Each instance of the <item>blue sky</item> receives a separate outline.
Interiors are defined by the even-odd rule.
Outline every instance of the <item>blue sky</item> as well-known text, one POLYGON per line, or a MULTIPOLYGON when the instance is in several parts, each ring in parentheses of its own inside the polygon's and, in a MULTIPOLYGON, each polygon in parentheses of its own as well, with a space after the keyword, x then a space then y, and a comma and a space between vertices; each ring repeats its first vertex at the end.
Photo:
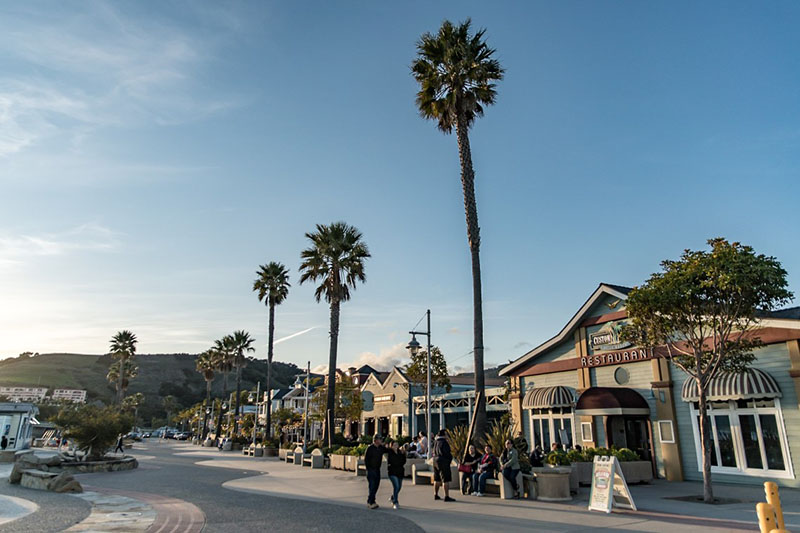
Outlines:
POLYGON ((27 351, 103 353, 112 334, 125 327, 139 334, 141 352, 199 352, 233 329, 247 329, 257 340, 259 358, 266 355, 266 311, 250 289, 258 265, 276 259, 292 268, 292 291, 277 313, 276 336, 306 332, 276 345, 276 359, 315 366, 327 363, 327 306, 315 303, 312 286, 297 286, 299 254, 313 225, 342 219, 361 229, 373 255, 367 266, 367 281, 342 308, 340 362, 400 363, 409 328, 431 307, 434 337, 453 367, 471 367, 471 286, 456 142, 419 117, 414 107, 415 83, 408 72, 418 36, 448 18, 483 25, 507 72, 496 103, 471 131, 482 239, 487 365, 513 359, 557 332, 600 281, 629 285, 640 283, 664 260, 717 235, 744 242, 784 262, 792 290, 800 294, 800 251, 797 246, 800 149, 800 5, 793 2, 456 2, 277 2, 5 3, 0 12, 0 357, 27 351))

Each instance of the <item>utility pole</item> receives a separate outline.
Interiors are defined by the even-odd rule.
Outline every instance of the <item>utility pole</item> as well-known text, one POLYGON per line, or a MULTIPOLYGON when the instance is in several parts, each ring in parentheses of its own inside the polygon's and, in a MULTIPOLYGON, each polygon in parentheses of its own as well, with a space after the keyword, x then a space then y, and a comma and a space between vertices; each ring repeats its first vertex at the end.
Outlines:
POLYGON ((308 417, 309 399, 310 369, 310 360, 307 363, 307 370, 305 388, 305 397, 304 420, 304 429, 303 446, 303 450, 304 454, 307 453, 308 433, 308 417))

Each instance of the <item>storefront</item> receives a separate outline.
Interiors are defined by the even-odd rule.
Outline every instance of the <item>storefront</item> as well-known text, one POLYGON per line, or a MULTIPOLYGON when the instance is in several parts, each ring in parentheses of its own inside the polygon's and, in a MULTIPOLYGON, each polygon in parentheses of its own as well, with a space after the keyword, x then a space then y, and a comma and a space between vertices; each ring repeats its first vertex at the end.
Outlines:
POLYGON ((401 370, 395 367, 391 372, 382 374, 376 372, 371 374, 366 378, 361 386, 361 392, 363 404, 360 424, 364 435, 373 435, 377 434, 389 437, 396 437, 409 434, 410 406, 408 399, 409 395, 409 382, 401 370))
MULTIPOLYGON (((671 480, 702 480, 697 408, 697 391, 694 381, 658 353, 621 342, 618 335, 626 317, 625 302, 629 289, 602 283, 557 335, 512 362, 500 372, 511 379, 511 408, 515 419, 522 421, 522 431, 528 441, 548 450, 555 444, 628 448, 652 463, 654 475, 671 480)), ((761 483, 766 477, 788 486, 800 486, 795 473, 800 454, 800 411, 797 406, 800 383, 800 312, 797 308, 769 314, 761 320, 759 335, 765 345, 755 350, 756 360, 744 374, 718 376, 710 385, 709 396, 713 438, 712 473, 715 481, 761 483)))

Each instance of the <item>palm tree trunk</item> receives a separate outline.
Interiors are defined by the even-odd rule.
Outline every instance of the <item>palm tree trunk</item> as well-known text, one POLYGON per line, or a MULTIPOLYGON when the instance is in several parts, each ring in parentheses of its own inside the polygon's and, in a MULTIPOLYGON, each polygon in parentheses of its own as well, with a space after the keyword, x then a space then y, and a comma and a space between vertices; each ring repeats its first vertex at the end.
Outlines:
POLYGON ((272 438, 271 411, 271 372, 273 353, 274 325, 274 316, 275 306, 274 302, 270 301, 269 310, 268 348, 267 380, 266 381, 267 398, 266 413, 267 437, 272 438))
POLYGON ((125 364, 125 359, 124 355, 120 355, 118 376, 117 391, 117 400, 121 407, 122 404, 123 396, 123 387, 125 364))
POLYGON ((473 317, 475 394, 479 398, 475 410, 475 435, 478 440, 482 439, 486 431, 486 416, 483 332, 481 272, 480 265, 480 231, 478 220, 474 186, 474 172, 471 157, 471 152, 466 119, 461 113, 457 119, 456 130, 461 172, 467 230, 472 266, 473 292, 473 317))
POLYGON ((330 310, 330 348, 327 391, 325 420, 325 424, 323 430, 323 441, 330 447, 332 442, 335 402, 335 384, 338 344, 339 325, 340 313, 340 302, 337 300, 332 300, 330 310))
POLYGON ((206 380, 206 385, 207 391, 205 405, 203 412, 203 427, 201 437, 201 444, 205 439, 208 433, 208 413, 211 403, 210 394, 211 396, 211 388, 212 380, 206 380))
POLYGON ((223 390, 218 412, 218 417, 216 426, 215 431, 216 440, 218 445, 220 437, 222 424, 223 407, 227 393, 227 373, 223 373, 223 390))
POLYGON ((235 409, 235 413, 233 425, 233 435, 235 436, 238 431, 238 418, 240 414, 240 407, 241 385, 241 356, 237 353, 236 378, 236 388, 235 409))

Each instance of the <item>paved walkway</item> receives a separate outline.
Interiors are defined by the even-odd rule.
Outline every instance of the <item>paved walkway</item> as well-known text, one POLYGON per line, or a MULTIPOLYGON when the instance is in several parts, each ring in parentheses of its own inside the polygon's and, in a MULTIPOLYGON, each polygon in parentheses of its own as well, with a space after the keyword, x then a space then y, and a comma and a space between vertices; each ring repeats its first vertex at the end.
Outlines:
MULTIPOLYGON (((401 509, 394 511, 388 501, 392 485, 386 480, 382 481, 377 502, 383 506, 377 514, 391 513, 410 519, 426 531, 448 532, 465 531, 585 531, 595 529, 607 531, 684 531, 700 528, 704 531, 757 531, 755 503, 763 500, 763 490, 759 487, 715 484, 717 496, 745 500, 741 503, 714 506, 671 499, 702 493, 702 484, 693 482, 679 483, 657 481, 652 484, 630 487, 639 511, 616 511, 608 515, 587 510, 589 488, 581 488, 580 494, 570 503, 550 503, 522 500, 501 500, 496 497, 478 498, 456 494, 457 502, 448 504, 433 500, 431 486, 414 486, 406 479, 400 497, 401 509)), ((198 461, 199 466, 262 471, 265 475, 244 477, 224 482, 223 487, 233 490, 358 507, 365 507, 366 479, 347 472, 332 470, 316 470, 287 464, 271 458, 252 458, 194 448, 186 451, 184 455, 201 458, 217 456, 198 461)), ((800 509, 800 491, 781 489, 785 509, 800 509)), ((785 515, 790 529, 800 530, 800 515, 789 511, 785 515)))

